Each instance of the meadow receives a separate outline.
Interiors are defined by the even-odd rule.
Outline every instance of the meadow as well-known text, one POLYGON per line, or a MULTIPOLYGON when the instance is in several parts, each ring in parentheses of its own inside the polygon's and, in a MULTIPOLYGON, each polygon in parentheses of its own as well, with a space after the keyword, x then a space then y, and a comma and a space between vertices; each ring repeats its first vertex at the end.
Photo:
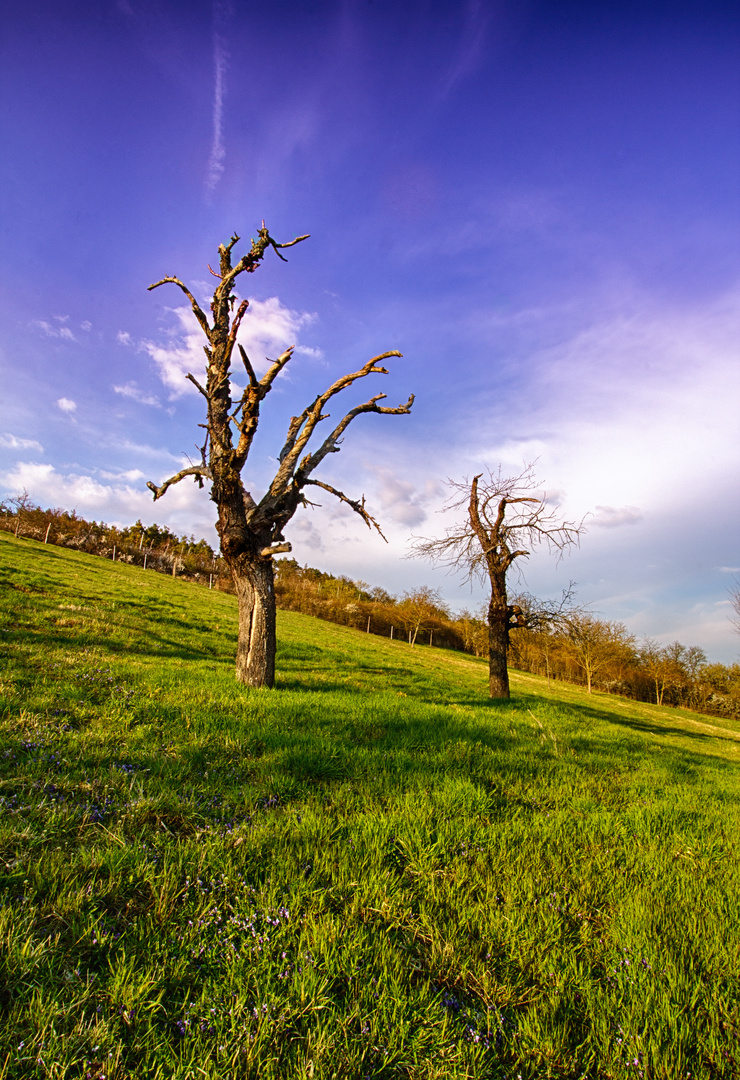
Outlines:
POLYGON ((0 533, 0 1080, 24 1077, 93 1080, 215 1078, 489 1078, 493 1080, 730 1078, 740 1076, 740 724, 653 706, 512 673, 512 700, 488 701, 486 662, 459 653, 382 639, 290 612, 280 612, 277 689, 245 691, 232 677, 237 617, 234 597, 147 571, 0 533))

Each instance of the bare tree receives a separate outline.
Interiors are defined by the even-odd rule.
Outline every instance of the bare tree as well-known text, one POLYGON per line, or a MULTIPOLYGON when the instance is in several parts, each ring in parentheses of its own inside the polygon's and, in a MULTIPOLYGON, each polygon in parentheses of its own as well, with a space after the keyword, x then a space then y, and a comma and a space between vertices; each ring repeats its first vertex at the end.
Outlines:
POLYGON ((543 626, 545 612, 539 612, 535 604, 528 613, 519 605, 508 602, 506 576, 515 560, 530 555, 528 548, 544 544, 558 553, 577 542, 583 524, 557 520, 557 510, 549 508, 545 500, 530 494, 539 487, 530 464, 515 477, 503 477, 500 467, 495 474, 489 471, 482 483, 483 472, 471 480, 447 481, 453 493, 444 509, 456 511, 466 508, 465 520, 448 529, 444 537, 436 539, 417 538, 411 553, 463 572, 468 579, 478 578, 490 582, 491 596, 487 613, 489 648, 489 691, 492 698, 510 697, 507 661, 510 631, 517 627, 536 626, 538 618, 543 626))
POLYGON ((398 607, 398 613, 408 634, 409 644, 414 645, 420 630, 430 630, 440 618, 447 618, 449 613, 444 605, 438 592, 426 586, 422 586, 414 590, 406 593, 398 607))
POLYGON ((586 613, 578 613, 567 621, 567 635, 576 663, 581 669, 586 679, 588 693, 592 693, 592 686, 595 675, 610 662, 621 662, 631 658, 634 638, 621 623, 600 621, 593 615, 586 613))
POLYGON ((655 689, 656 699, 656 704, 662 705, 666 688, 671 678, 676 672, 675 662, 668 654, 666 649, 647 636, 638 653, 639 658, 646 673, 649 677, 655 689))
POLYGON ((311 476, 327 455, 338 452, 343 435, 350 423, 362 413, 409 414, 414 398, 394 408, 379 405, 385 394, 377 394, 348 412, 312 453, 306 448, 318 424, 329 417, 323 410, 334 396, 369 374, 388 374, 381 361, 402 355, 396 350, 376 355, 357 371, 341 376, 289 423, 285 442, 278 456, 278 467, 265 495, 258 502, 243 485, 242 476, 259 422, 261 404, 275 380, 294 354, 292 345, 272 362, 260 380, 237 335, 249 302, 234 295, 238 277, 255 272, 270 247, 282 259, 281 251, 308 238, 304 235, 282 245, 274 240, 263 223, 249 250, 235 263, 231 259, 240 237, 234 234, 228 243, 219 246, 219 272, 210 271, 218 280, 210 306, 211 322, 188 287, 179 278, 169 275, 149 287, 150 291, 168 282, 182 289, 207 340, 205 386, 192 374, 186 375, 205 399, 207 415, 200 462, 183 469, 159 485, 147 483, 157 501, 171 486, 191 475, 202 489, 205 480, 211 482, 210 496, 218 508, 217 528, 223 557, 232 575, 239 604, 239 631, 236 665, 236 679, 255 687, 274 685, 276 635, 273 555, 292 550, 282 532, 300 505, 308 505, 304 490, 307 485, 318 487, 344 502, 383 537, 379 524, 366 510, 364 497, 355 501, 331 485, 311 476), (231 400, 230 371, 232 355, 237 347, 247 375, 247 386, 239 400, 231 400))

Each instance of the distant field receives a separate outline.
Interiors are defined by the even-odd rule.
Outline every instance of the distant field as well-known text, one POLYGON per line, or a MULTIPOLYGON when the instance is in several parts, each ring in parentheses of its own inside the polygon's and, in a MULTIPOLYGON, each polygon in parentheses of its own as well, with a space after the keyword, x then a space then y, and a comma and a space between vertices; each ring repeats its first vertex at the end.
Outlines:
POLYGON ((277 690, 248 692, 234 682, 235 598, 149 572, 0 533, 0 1078, 282 1078, 641 1078, 737 1078, 740 1074, 740 724, 640 703, 513 673, 511 702, 489 703, 485 662, 460 654, 377 638, 294 613, 280 612, 277 690))

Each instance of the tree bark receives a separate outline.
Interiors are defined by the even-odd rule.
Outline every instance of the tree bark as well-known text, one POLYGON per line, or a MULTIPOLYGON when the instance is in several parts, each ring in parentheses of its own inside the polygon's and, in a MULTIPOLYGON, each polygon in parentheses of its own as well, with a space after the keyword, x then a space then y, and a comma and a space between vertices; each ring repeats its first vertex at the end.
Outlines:
POLYGON ((238 681, 253 687, 273 688, 275 675, 276 631, 276 609, 274 587, 274 571, 272 559, 258 559, 253 561, 243 557, 230 566, 238 600, 239 624, 236 665, 236 677, 238 681))
POLYGON ((508 609, 505 597, 502 604, 496 597, 492 597, 488 611, 489 637, 489 694, 492 699, 509 699, 510 693, 507 661, 508 643, 508 609))

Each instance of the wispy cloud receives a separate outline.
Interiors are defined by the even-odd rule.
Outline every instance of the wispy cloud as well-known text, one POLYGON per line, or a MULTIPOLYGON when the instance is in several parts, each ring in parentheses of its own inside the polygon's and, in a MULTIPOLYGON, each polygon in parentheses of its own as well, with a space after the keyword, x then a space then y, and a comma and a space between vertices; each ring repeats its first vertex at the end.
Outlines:
MULTIPOLYGON (((54 326, 46 320, 33 320, 30 325, 41 332, 47 337, 63 339, 73 341, 77 340, 72 331, 66 325, 54 326)), ((63 324, 68 317, 66 316, 61 317, 57 316, 56 319, 63 324)))
POLYGON ((155 462, 162 467, 169 467, 170 462, 182 462, 182 457, 172 453, 169 449, 153 447, 146 444, 135 443, 129 439, 113 439, 110 445, 126 453, 126 461, 132 456, 136 458, 141 458, 155 462))
POLYGON ((116 337, 117 343, 124 346, 128 346, 132 344, 131 334, 126 331, 118 331, 116 337))
POLYGON ((0 446, 8 449, 31 450, 43 452, 43 448, 41 444, 35 440, 28 439, 16 436, 11 433, 0 433, 0 446))
POLYGON ((56 400, 57 407, 62 411, 68 414, 73 414, 77 409, 77 405, 75 401, 66 397, 62 397, 56 400))
POLYGON ((595 512, 589 517, 587 525, 606 528, 615 528, 625 525, 635 525, 643 520, 643 514, 637 507, 631 506, 619 507, 596 505, 595 512))
POLYGON ((442 85, 442 94, 446 96, 457 83, 476 68, 483 55, 489 11, 489 7, 481 0, 468 0, 464 8, 464 19, 461 35, 456 47, 453 51, 451 61, 445 74, 442 85))
POLYGON ((130 398, 135 401, 142 404, 160 408, 161 404, 158 398, 152 395, 148 395, 138 387, 135 381, 131 381, 123 385, 113 385, 113 390, 118 394, 130 398))
POLYGON ((213 194, 223 173, 226 154, 223 130, 224 102, 226 97, 226 78, 230 56, 226 36, 226 28, 233 14, 233 8, 229 0, 214 0, 213 9, 213 48, 214 70, 214 93, 212 115, 213 135, 206 180, 206 188, 208 195, 213 194))

